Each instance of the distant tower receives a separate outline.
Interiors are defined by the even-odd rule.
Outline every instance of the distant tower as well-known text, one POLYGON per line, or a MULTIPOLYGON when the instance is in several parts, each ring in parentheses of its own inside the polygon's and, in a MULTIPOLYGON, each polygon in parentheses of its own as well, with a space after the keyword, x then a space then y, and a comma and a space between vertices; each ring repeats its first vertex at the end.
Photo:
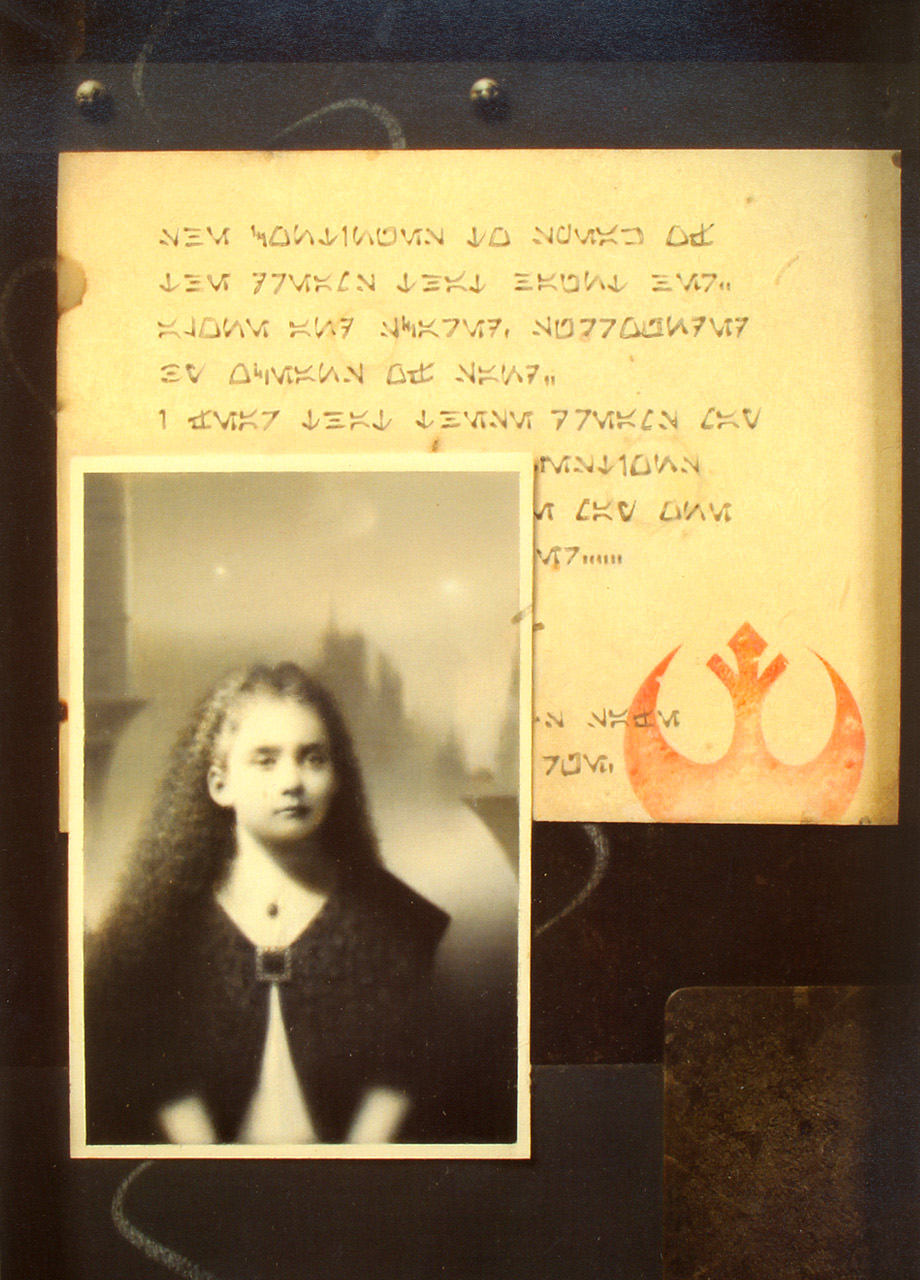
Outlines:
POLYGON ((405 713, 404 708, 403 680, 395 666, 385 655, 381 654, 378 659, 377 670, 377 703, 379 714, 384 723, 395 731, 402 725, 405 713))
POLYGON ((520 675, 519 664, 515 662, 510 681, 503 720, 500 727, 495 760, 495 781, 500 788, 515 792, 518 784, 520 724, 519 702, 520 698, 520 675))
POLYGON ((88 804, 99 798, 119 736, 136 713, 146 704, 133 696, 130 663, 127 553, 130 520, 125 476, 110 474, 87 474, 84 479, 84 678, 85 725, 85 796, 88 804))
POLYGON ((368 676, 367 644, 364 636, 357 632, 343 633, 332 620, 321 639, 318 671, 322 679, 328 684, 349 720, 363 722, 368 715, 370 692, 368 676))
POLYGON ((446 737, 436 751, 435 760, 435 766, 438 774, 443 781, 460 784, 466 781, 468 774, 467 765, 463 745, 455 727, 451 727, 446 737))

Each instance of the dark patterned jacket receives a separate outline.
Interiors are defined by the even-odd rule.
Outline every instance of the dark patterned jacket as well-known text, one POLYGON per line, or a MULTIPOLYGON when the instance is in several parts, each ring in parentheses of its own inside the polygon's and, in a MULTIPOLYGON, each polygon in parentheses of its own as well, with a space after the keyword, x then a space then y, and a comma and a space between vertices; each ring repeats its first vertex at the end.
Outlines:
POLYGON ((336 891, 283 957, 276 952, 259 964, 256 949, 211 898, 155 945, 124 957, 99 947, 89 946, 85 990, 86 1138, 92 1145, 165 1142, 156 1114, 167 1103, 195 1094, 203 1100, 221 1141, 234 1141, 258 1081, 267 1027, 271 974, 280 979, 279 994, 292 1058, 320 1142, 342 1141, 365 1091, 380 1084, 416 1093, 430 1046, 428 974, 450 917, 386 871, 374 870, 354 889, 336 891))

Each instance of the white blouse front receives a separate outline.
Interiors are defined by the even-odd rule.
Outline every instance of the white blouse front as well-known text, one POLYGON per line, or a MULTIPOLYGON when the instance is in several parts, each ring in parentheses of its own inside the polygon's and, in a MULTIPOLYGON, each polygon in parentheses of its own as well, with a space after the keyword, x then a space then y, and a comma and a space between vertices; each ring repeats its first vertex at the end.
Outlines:
MULTIPOLYGON (((216 894, 216 901, 253 947, 280 952, 295 942, 321 911, 327 899, 292 878, 262 848, 241 834, 238 850, 227 879, 216 894)), ((319 1141, 295 1068, 283 1019, 278 981, 270 981, 268 1022, 258 1082, 235 1142, 243 1144, 305 1144, 319 1141)), ((392 1141, 409 1109, 409 1098, 398 1090, 376 1087, 368 1090, 357 1111, 346 1142, 376 1144, 392 1141)), ((171 1143, 210 1144, 217 1141, 212 1122, 200 1098, 190 1096, 161 1109, 159 1118, 171 1143)))
MULTIPOLYGON (((294 942, 320 912, 327 898, 291 878, 264 849, 242 834, 227 880, 216 893, 216 900, 241 933, 257 948, 281 952, 294 942)), ((236 1141, 247 1144, 312 1143, 318 1139, 292 1060, 280 1002, 279 982, 269 982, 268 1023, 258 1082, 236 1141)), ((184 1098, 162 1110, 159 1117, 171 1142, 192 1144, 216 1142, 213 1126, 200 1098, 184 1098)))
MULTIPOLYGON (((227 880, 217 894, 217 901, 237 927, 256 947, 280 951, 293 943, 319 913, 327 898, 291 878, 267 853, 251 840, 241 839, 227 880)), ((268 1024, 259 1080, 236 1141, 252 1144, 309 1143, 318 1139, 292 1060, 282 1013, 278 981, 270 983, 268 1024)))

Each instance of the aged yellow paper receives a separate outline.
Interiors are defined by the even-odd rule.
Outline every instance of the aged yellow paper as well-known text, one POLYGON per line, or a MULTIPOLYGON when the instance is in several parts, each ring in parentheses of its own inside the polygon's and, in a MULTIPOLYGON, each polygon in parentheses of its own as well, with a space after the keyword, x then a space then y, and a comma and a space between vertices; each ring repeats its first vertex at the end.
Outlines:
POLYGON ((899 172, 891 152, 571 152, 74 154, 61 157, 60 253, 86 288, 59 328, 61 465, 77 455, 226 454, 240 459, 271 453, 530 450, 535 460, 534 613, 508 626, 534 626, 534 816, 539 819, 896 822, 898 785, 900 436, 899 172))

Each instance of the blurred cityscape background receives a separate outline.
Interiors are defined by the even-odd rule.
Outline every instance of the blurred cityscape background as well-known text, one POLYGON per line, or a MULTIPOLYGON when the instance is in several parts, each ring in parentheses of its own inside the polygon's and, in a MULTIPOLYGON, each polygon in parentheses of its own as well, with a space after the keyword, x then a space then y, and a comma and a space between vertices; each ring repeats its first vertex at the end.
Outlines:
POLYGON ((357 744, 386 863, 449 911, 478 918, 477 933, 505 930, 517 910, 515 881, 519 735, 519 569, 518 477, 512 473, 390 472, 221 472, 90 474, 85 477, 84 692, 86 709, 84 877, 86 922, 91 928, 105 911, 176 737, 204 691, 228 669, 257 660, 294 659, 316 673, 338 697, 357 744))

